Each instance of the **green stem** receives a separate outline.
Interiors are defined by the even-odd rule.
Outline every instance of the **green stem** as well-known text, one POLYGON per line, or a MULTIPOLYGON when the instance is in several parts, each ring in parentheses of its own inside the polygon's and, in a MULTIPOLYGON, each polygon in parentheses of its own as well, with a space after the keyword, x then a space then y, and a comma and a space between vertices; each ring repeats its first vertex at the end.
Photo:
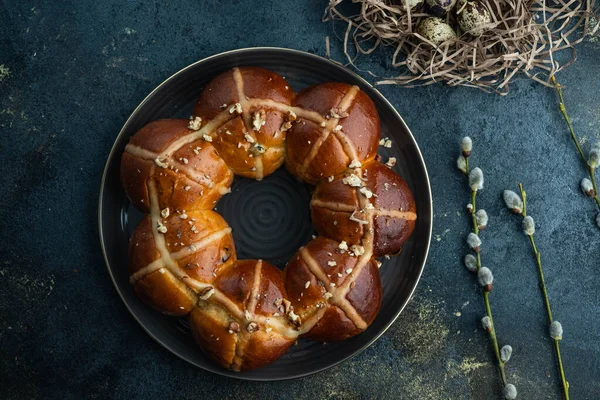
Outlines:
POLYGON ((579 154, 585 165, 593 185, 596 194, 593 198, 595 201, 600 210, 600 200, 596 186, 595 176, 594 169, 589 166, 586 158, 572 126, 570 118, 568 115, 564 101, 562 87, 556 80, 554 76, 551 79, 557 90, 559 97, 559 108, 566 122, 572 139, 576 147, 579 154))
MULTIPOLYGON (((536 259, 539 278, 539 286, 543 296, 546 311, 549 324, 552 324, 553 320, 552 312, 544 276, 541 260, 541 255, 537 248, 534 238, 534 235, 528 235, 531 246, 536 259)), ((553 339, 557 360, 560 375, 564 394, 566 400, 569 400, 569 392, 568 394, 569 385, 565 377, 564 367, 562 361, 560 350, 559 340, 553 339)), ((523 203, 523 209, 522 216, 526 218, 526 202, 527 196, 522 184, 518 184, 523 203)))
POLYGON ((556 88, 558 92, 559 98, 559 108, 567 124, 572 139, 575 144, 578 151, 583 161, 587 166, 587 161, 584 154, 582 150, 571 123, 570 117, 568 116, 564 102, 562 87, 556 80, 554 76, 551 79, 556 88))
POLYGON ((600 207, 600 199, 597 187, 595 176, 595 169, 591 167, 588 164, 588 171, 590 175, 590 179, 592 183, 595 195, 593 198, 597 205, 599 209, 600 207))
MULTIPOLYGON (((493 318, 489 297, 489 292, 483 290, 482 292, 487 315, 490 319, 491 323, 491 327, 490 336, 500 371, 503 384, 505 387, 507 383, 504 363, 501 358, 500 351, 496 334, 495 325, 493 318)), ((472 218, 473 230, 475 234, 479 233, 475 215, 476 211, 476 201, 477 191, 472 191, 471 197, 472 213, 472 218)), ((476 253, 477 263, 477 271, 482 267, 480 253, 476 253)))

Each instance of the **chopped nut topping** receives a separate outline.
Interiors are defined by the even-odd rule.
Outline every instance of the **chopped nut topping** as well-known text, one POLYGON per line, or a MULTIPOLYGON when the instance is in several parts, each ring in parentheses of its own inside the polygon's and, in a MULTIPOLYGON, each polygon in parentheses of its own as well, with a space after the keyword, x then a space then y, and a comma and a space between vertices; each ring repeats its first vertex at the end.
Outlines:
POLYGON ((297 115, 296 114, 293 110, 289 110, 288 115, 288 121, 292 122, 296 120, 297 119, 297 115))
POLYGON ((167 228, 161 221, 157 221, 157 231, 164 234, 167 232, 167 228))
POLYGON ((306 288, 304 289, 308 289, 310 285, 310 281, 307 281, 304 286, 306 288))
POLYGON ((257 170, 256 167, 252 167, 251 170, 253 172, 255 172, 257 170))
POLYGON ((361 225, 365 225, 368 224, 368 221, 364 220, 361 219, 356 216, 357 211, 355 211, 350 215, 349 219, 352 221, 357 223, 361 225))
POLYGON ((280 128, 280 131, 285 131, 289 130, 292 126, 292 123, 289 121, 287 121, 283 123, 280 128))
POLYGON ((159 271, 162 275, 163 274, 167 271, 163 268, 160 268, 159 271))
POLYGON ((353 187, 358 187, 362 186, 362 183, 361 178, 354 174, 350 174, 342 179, 343 183, 353 187))
POLYGON ((240 324, 234 321, 229 324, 229 330, 228 328, 229 333, 238 333, 240 330, 240 324))
POLYGON ((327 300, 331 298, 332 296, 333 298, 333 294, 330 293, 330 292, 326 292, 323 294, 323 298, 325 298, 327 300))
POLYGON ((253 114, 252 125, 253 123, 253 130, 257 131, 261 130, 259 129, 266 124, 266 115, 265 111, 261 109, 253 114))
POLYGON ((365 187, 361 187, 359 190, 360 194, 361 192, 365 197, 369 198, 373 197, 373 193, 372 191, 365 187))
POLYGON ((333 130, 333 132, 340 132, 342 130, 342 126, 340 125, 336 125, 333 130))
POLYGON ((273 330, 272 329, 271 327, 267 327, 265 330, 266 333, 269 333, 273 330))
POLYGON ((155 160, 156 165, 160 167, 161 168, 168 168, 168 164, 167 164, 162 161, 157 157, 155 160))
POLYGON ((387 166, 391 168, 391 167, 395 166, 397 161, 395 157, 390 157, 386 163, 387 166))
POLYGON ((291 307, 291 303, 290 301, 286 299, 282 299, 282 300, 284 307, 284 311, 285 313, 289 313, 290 312, 292 308, 291 307))
POLYGON ((388 139, 386 138, 382 138, 381 140, 380 138, 379 145, 382 146, 384 145, 386 140, 388 139))
POLYGON ((251 315, 247 309, 246 311, 245 309, 244 314, 246 320, 250 320, 251 319, 251 315))
POLYGON ((208 142, 212 142, 213 140, 211 136, 207 134, 203 134, 203 136, 202 136, 204 140, 208 142))
POLYGON ((336 284, 332 282, 328 285, 331 287, 335 287, 336 285, 336 284))
MULTIPOLYGON (((245 139, 250 143, 255 143, 255 139, 249 134, 246 131, 244 134, 245 139)), ((238 147, 240 147, 239 144, 238 147)))
POLYGON ((332 182, 334 180, 334 176, 329 176, 328 178, 328 182, 332 182))
POLYGON ((300 317, 292 311, 291 310, 288 314, 288 318, 297 326, 299 326, 301 323, 300 317))
POLYGON ((250 322, 247 326, 247 328, 246 328, 249 333, 251 333, 255 332, 259 330, 259 327, 257 323, 255 322, 250 322))
POLYGON ((363 246, 358 245, 354 245, 351 247, 351 251, 357 256, 363 255, 365 252, 365 250, 363 246))
POLYGON ((349 268, 345 270, 345 272, 346 274, 350 274, 353 270, 352 268, 349 268))
POLYGON ((369 202, 367 202, 365 206, 365 209, 368 210, 373 210, 374 208, 373 204, 369 202))
POLYGON ((340 119, 348 117, 349 113, 346 111, 338 107, 335 107, 331 109, 330 112, 331 117, 340 119))
POLYGON ((241 114, 243 111, 240 103, 236 103, 230 108, 229 113, 232 114, 235 112, 239 114, 241 114))
POLYGON ((183 189, 186 191, 189 191, 191 188, 191 186, 187 185, 189 186, 185 186, 183 189))
POLYGON ((382 262, 378 260, 375 260, 378 268, 380 268, 382 266, 382 262))
POLYGON ((322 122, 321 122, 320 126, 324 128, 325 126, 326 128, 326 122, 324 121, 322 122))
POLYGON ((362 166, 361 162, 357 160, 353 160, 349 166, 349 168, 357 168, 362 166))
POLYGON ((341 272, 340 274, 338 271, 337 276, 341 278, 343 276, 341 272))
POLYGON ((324 307, 326 305, 322 302, 318 302, 315 306, 319 309, 324 307))
POLYGON ((187 214, 183 213, 179 215, 180 219, 184 219, 184 220, 188 218, 187 214))
POLYGON ((389 190, 390 184, 386 182, 385 184, 384 182, 384 187, 386 191, 389 190))
POLYGON ((341 241, 338 246, 339 249, 342 250, 348 250, 348 246, 346 242, 347 241, 341 241))
POLYGON ((328 261, 328 266, 335 266, 338 264, 334 261, 328 261))
POLYGON ((170 212, 168 207, 166 208, 161 211, 161 215, 163 218, 167 218, 169 216, 170 212))
POLYGON ((213 295, 215 291, 213 287, 211 286, 207 286, 199 292, 199 298, 202 300, 207 300, 213 295))
POLYGON ((232 135, 232 133, 228 130, 227 131, 226 129, 225 134, 229 135, 232 135))
POLYGON ((197 147, 193 149, 193 151, 197 156, 199 153, 200 147, 197 147))
POLYGON ((189 162, 187 158, 181 158, 181 160, 184 164, 188 164, 189 162))
POLYGON ((197 116, 195 117, 191 116, 190 119, 188 126, 188 130, 189 129, 196 131, 200 130, 202 121, 201 117, 197 116))
POLYGON ((391 148, 392 146, 392 141, 388 139, 386 139, 384 143, 384 147, 387 148, 391 148))
POLYGON ((264 146, 258 143, 255 143, 251 150, 254 155, 259 156, 257 155, 264 154, 266 150, 266 149, 264 146))

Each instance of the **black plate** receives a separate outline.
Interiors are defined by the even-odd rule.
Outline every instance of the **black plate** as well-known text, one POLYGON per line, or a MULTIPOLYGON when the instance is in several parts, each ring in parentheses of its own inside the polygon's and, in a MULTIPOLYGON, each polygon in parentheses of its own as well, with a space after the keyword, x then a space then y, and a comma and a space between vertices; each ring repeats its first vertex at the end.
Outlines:
MULTIPOLYGON (((133 316, 154 339, 179 357, 205 370, 242 379, 257 380, 279 380, 300 377, 322 371, 343 361, 365 349, 381 336, 399 315, 409 300, 420 278, 428 253, 432 227, 432 201, 428 175, 421 153, 410 131, 394 107, 370 84, 348 69, 315 55, 295 50, 275 48, 249 48, 222 53, 197 62, 176 73, 151 92, 134 111, 121 130, 109 155, 101 183, 99 203, 99 233, 106 264, 117 291, 133 316), (357 85, 375 102, 381 118, 382 137, 390 137, 393 141, 393 148, 379 148, 384 160, 393 155, 399 160, 394 169, 406 180, 416 199, 418 217, 415 231, 399 256, 386 260, 380 270, 383 288, 383 303, 377 318, 364 333, 343 342, 326 344, 302 340, 280 359, 271 365, 255 371, 237 373, 220 368, 205 357, 189 334, 185 320, 161 315, 140 301, 128 281, 127 248, 130 233, 140 217, 140 213, 131 207, 121 187, 119 173, 121 155, 130 137, 144 125, 159 118, 189 117, 195 99, 205 83, 220 72, 242 65, 263 67, 277 72, 286 78, 294 90, 298 91, 310 85, 330 81, 339 81, 357 85)), ((282 267, 298 248, 309 241, 313 232, 308 211, 311 188, 293 179, 283 168, 261 182, 236 178, 230 195, 226 195, 216 207, 232 226, 239 258, 262 258, 282 267), (252 234, 261 228, 260 235, 252 234)))

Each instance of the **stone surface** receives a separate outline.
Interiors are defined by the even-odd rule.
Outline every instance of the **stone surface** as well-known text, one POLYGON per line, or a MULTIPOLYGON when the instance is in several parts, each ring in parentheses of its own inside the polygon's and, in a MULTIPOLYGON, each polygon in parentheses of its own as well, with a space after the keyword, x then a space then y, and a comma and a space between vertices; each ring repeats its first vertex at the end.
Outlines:
MULTIPOLYGON (((483 235, 485 264, 495 272, 495 288, 491 296, 500 341, 515 349, 506 371, 524 399, 559 398, 560 389, 537 282, 535 267, 518 219, 503 209, 501 191, 522 182, 530 195, 529 211, 537 221, 536 239, 542 253, 554 314, 564 324, 563 356, 573 399, 596 399, 600 390, 600 342, 599 301, 600 231, 592 223, 597 211, 592 202, 581 195, 578 184, 585 174, 559 113, 555 92, 523 78, 515 83, 505 98, 471 89, 436 86, 412 89, 387 86, 379 88, 404 117, 418 141, 428 166, 433 190, 435 216, 430 257, 414 299, 391 329, 366 351, 346 363, 318 375, 294 381, 274 383, 253 383, 224 378, 193 368, 158 345, 134 322, 114 290, 102 260, 97 233, 97 198, 104 161, 123 122, 145 95, 172 73, 201 58, 230 49, 253 46, 281 46, 325 55, 325 35, 331 35, 334 56, 340 57, 341 46, 330 24, 320 22, 326 1, 267 2, 169 1, 83 1, 54 2, 5 0, 0 10, 0 173, 1 177, 0 228, 0 383, 3 398, 186 398, 334 398, 479 399, 500 398, 501 390, 486 336, 478 326, 484 310, 474 278, 461 266, 469 225, 463 210, 468 198, 467 186, 454 167, 460 137, 470 134, 475 146, 472 163, 483 168, 487 180, 479 202, 488 212, 491 221, 483 235)), ((573 122, 586 148, 600 137, 600 80, 598 76, 599 43, 595 36, 579 47, 577 63, 560 74, 573 122)), ((361 68, 389 75, 388 51, 359 60, 361 68)))

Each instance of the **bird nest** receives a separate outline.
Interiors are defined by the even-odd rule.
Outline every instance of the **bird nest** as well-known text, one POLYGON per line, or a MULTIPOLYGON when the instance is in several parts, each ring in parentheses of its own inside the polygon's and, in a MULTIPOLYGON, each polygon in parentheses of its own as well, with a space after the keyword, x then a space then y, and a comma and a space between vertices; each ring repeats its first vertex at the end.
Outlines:
POLYGON ((467 86, 501 94, 508 94, 508 86, 518 73, 523 73, 533 80, 552 87, 551 77, 575 61, 576 53, 574 46, 582 41, 586 35, 595 33, 600 25, 594 16, 597 12, 595 0, 480 0, 481 4, 488 9, 492 20, 486 25, 483 33, 478 36, 460 32, 455 11, 448 12, 444 19, 457 33, 457 37, 437 45, 418 33, 417 26, 425 18, 431 17, 422 5, 411 10, 403 6, 407 0, 398 1, 382 0, 354 0, 349 1, 331 0, 325 11, 324 20, 341 20, 347 24, 344 37, 344 51, 351 65, 360 54, 370 54, 381 45, 394 47, 392 65, 399 68, 399 75, 380 79, 376 84, 399 84, 407 87, 428 85, 441 81, 451 86, 467 86))

